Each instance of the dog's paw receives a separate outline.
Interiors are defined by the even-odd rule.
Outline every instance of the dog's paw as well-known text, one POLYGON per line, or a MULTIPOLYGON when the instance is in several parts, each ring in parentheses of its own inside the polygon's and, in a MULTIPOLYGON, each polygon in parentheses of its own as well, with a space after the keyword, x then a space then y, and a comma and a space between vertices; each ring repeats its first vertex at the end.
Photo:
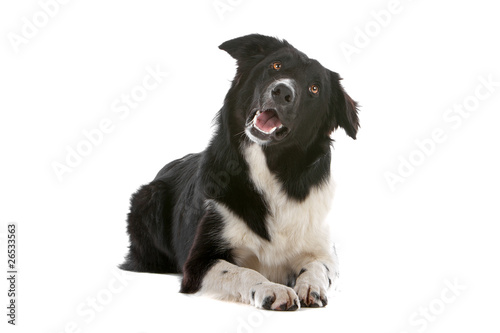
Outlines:
POLYGON ((328 304, 327 293, 328 288, 332 286, 332 279, 335 280, 337 274, 334 272, 324 264, 317 262, 313 262, 303 267, 298 276, 294 288, 294 289, 298 296, 302 307, 323 307, 328 304))
POLYGON ((251 304, 255 305, 256 307, 268 310, 289 311, 297 310, 300 306, 299 299, 297 295, 293 289, 280 284, 269 282, 265 282, 254 285, 251 289, 250 294, 251 304))
POLYGON ((327 294, 326 289, 321 287, 302 282, 296 285, 294 289, 296 292, 300 300, 301 307, 325 307, 328 303, 327 294))

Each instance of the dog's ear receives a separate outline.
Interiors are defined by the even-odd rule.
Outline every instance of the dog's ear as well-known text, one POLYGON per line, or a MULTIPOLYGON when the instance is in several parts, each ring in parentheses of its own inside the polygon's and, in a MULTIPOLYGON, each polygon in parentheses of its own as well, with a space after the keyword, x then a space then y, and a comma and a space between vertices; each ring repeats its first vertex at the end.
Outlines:
POLYGON ((283 47, 290 46, 290 44, 284 40, 280 40, 276 38, 257 34, 253 34, 229 40, 221 44, 219 48, 227 52, 241 64, 241 62, 259 58, 275 51, 283 47))
POLYGON ((359 123, 357 103, 346 93, 340 82, 341 78, 337 73, 330 71, 330 78, 333 91, 330 103, 330 111, 333 120, 332 124, 331 131, 341 126, 351 138, 356 139, 356 135, 359 127, 359 123))

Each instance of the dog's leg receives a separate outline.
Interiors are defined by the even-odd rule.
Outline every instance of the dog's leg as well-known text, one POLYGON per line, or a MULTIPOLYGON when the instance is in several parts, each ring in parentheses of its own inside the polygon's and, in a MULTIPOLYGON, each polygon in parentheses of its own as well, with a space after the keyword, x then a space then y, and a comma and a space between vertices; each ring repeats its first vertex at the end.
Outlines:
POLYGON ((255 270, 241 267, 230 263, 232 259, 230 248, 224 247, 224 242, 219 236, 222 232, 223 222, 220 215, 214 210, 208 209, 200 224, 187 260, 183 267, 183 278, 180 291, 184 293, 205 293, 222 299, 238 301, 254 305, 258 308, 277 310, 296 310, 300 305, 299 300, 294 290, 286 286, 271 282, 255 270))
POLYGON ((336 255, 324 256, 322 258, 305 256, 296 262, 295 268, 298 273, 296 282, 294 289, 300 300, 302 307, 322 307, 326 306, 328 302, 327 297, 327 291, 334 282, 335 284, 338 274, 336 255))
POLYGON ((206 274, 203 279, 200 293, 210 294, 218 298, 239 301, 247 304, 251 304, 259 308, 271 310, 284 310, 291 311, 299 308, 299 299, 293 289, 283 285, 271 282, 255 270, 241 267, 232 264, 224 260, 220 260, 214 264, 206 274))

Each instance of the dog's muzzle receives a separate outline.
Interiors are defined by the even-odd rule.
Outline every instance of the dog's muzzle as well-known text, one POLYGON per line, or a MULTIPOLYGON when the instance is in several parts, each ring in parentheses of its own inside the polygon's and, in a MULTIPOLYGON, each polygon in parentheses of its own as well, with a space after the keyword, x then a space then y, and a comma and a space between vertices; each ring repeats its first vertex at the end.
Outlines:
POLYGON ((247 119, 245 131, 247 135, 251 140, 260 144, 267 144, 273 141, 281 141, 290 131, 286 125, 287 115, 290 115, 296 100, 296 95, 292 79, 281 79, 270 84, 261 98, 261 107, 252 111, 247 119))

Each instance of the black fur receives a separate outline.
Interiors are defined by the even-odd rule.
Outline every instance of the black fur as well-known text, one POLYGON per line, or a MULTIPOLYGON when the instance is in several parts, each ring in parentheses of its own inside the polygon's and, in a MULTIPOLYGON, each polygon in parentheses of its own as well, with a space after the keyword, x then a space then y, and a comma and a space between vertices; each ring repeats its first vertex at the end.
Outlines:
MULTIPOLYGON (((287 128, 263 147, 269 168, 283 184, 283 189, 289 197, 298 201, 304 200, 312 188, 327 180, 330 172, 330 133, 339 127, 343 127, 348 135, 355 139, 359 125, 356 104, 345 92, 340 83, 338 74, 330 71, 291 46, 288 42, 265 36, 255 34, 234 39, 221 44, 219 48, 226 51, 237 60, 237 72, 216 119, 217 129, 208 147, 201 153, 188 155, 165 166, 151 183, 143 186, 132 196, 130 212, 128 216, 128 232, 130 236, 130 252, 120 268, 131 271, 184 274, 180 292, 191 293, 198 291, 205 273, 220 259, 233 263, 231 244, 222 237, 223 224, 218 212, 210 207, 210 200, 222 203, 242 219, 252 231, 266 241, 272 241, 265 222, 269 211, 264 197, 255 188, 249 177, 249 169, 240 147, 251 140, 243 133, 248 120, 259 101, 259 93, 271 82, 281 77, 292 77, 297 83, 297 94, 293 107, 285 111, 276 111, 287 128), (309 91, 310 84, 318 84, 321 92, 316 96, 309 91), (279 71, 269 67, 275 60, 283 65, 279 71)), ((263 307, 267 307, 270 300, 266 299, 263 307)))
POLYGON ((293 288, 296 284, 296 282, 298 275, 294 273, 290 273, 288 276, 287 282, 286 285, 291 288, 293 288))

